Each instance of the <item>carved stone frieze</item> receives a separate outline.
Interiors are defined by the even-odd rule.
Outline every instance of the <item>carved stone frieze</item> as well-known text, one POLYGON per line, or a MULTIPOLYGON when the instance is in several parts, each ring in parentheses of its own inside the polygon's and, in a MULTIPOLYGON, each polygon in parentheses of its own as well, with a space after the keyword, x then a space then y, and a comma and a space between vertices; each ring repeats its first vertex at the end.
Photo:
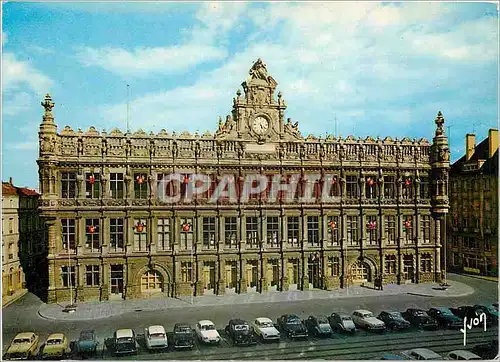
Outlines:
POLYGON ((147 199, 136 199, 132 200, 132 205, 135 206, 147 206, 149 204, 149 200, 147 199))
POLYGON ((62 199, 60 200, 59 201, 59 205, 62 206, 76 206, 76 200, 74 199, 62 199))
POLYGON ((108 156, 113 157, 124 157, 125 155, 125 139, 123 138, 109 138, 107 139, 108 147, 108 156))
POLYGON ((101 201, 97 199, 85 199, 80 201, 81 205, 86 206, 99 206, 101 205, 101 201))
POLYGON ((105 201, 106 206, 124 206, 127 204, 127 200, 123 199, 109 199, 105 201))
POLYGON ((63 156, 77 156, 78 148, 78 138, 76 137, 61 137, 60 140, 60 154, 63 156))

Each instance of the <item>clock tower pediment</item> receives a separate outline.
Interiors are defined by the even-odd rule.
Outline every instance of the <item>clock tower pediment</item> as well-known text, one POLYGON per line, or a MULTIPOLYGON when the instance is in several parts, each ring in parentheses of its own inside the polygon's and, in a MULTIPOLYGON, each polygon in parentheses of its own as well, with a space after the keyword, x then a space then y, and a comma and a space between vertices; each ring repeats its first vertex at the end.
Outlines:
POLYGON ((219 128, 216 134, 216 138, 227 139, 235 139, 252 140, 258 143, 276 142, 282 140, 299 139, 303 139, 298 129, 297 122, 294 129, 290 124, 290 119, 287 126, 284 121, 284 113, 286 109, 286 104, 280 92, 275 96, 275 91, 278 83, 268 74, 266 64, 259 58, 253 65, 249 71, 249 75, 246 81, 241 84, 244 92, 243 97, 240 90, 236 91, 236 96, 233 100, 232 116, 227 116, 225 124, 219 119, 219 128))

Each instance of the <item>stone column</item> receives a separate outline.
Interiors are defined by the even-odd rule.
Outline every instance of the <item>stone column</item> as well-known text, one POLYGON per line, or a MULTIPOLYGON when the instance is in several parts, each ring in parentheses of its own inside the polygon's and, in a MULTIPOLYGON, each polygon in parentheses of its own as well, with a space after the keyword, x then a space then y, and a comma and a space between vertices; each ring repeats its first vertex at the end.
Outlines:
POLYGON ((110 226, 110 222, 108 217, 104 215, 101 215, 100 220, 100 227, 99 231, 100 235, 100 242, 102 247, 101 250, 101 254, 104 255, 108 254, 109 250, 110 235, 109 234, 110 226))
POLYGON ((288 260, 286 256, 287 255, 285 255, 282 260, 282 282, 281 280, 282 286, 282 291, 286 291, 289 289, 288 270, 288 260))
POLYGON ((86 266, 78 262, 75 266, 75 270, 76 276, 75 274, 76 290, 76 296, 78 300, 78 301, 83 302, 85 301, 85 292, 84 294, 85 278, 86 266))
POLYGON ((241 269, 240 272, 239 289, 240 293, 246 293, 247 291, 247 285, 246 272, 246 268, 247 264, 246 263, 246 259, 242 258, 241 261, 240 265, 241 269))
POLYGON ((125 231, 124 229, 125 234, 124 236, 125 250, 126 254, 131 254, 133 251, 133 237, 134 231, 133 227, 135 226, 133 217, 129 215, 128 214, 125 218, 125 231))
POLYGON ((101 285, 100 296, 100 300, 108 300, 109 298, 110 273, 110 268, 109 264, 105 263, 104 264, 104 259, 102 259, 101 268, 101 285))
POLYGON ((80 256, 81 255, 85 254, 86 244, 86 240, 85 219, 78 215, 75 219, 75 237, 76 255, 80 256))
POLYGON ((262 264, 261 276, 261 280, 262 292, 267 292, 268 290, 268 282, 267 273, 268 263, 267 256, 263 256, 261 266, 262 264))
POLYGON ((308 268, 308 257, 307 253, 305 253, 303 254, 302 263, 302 270, 303 272, 301 286, 301 290, 309 290, 308 268))

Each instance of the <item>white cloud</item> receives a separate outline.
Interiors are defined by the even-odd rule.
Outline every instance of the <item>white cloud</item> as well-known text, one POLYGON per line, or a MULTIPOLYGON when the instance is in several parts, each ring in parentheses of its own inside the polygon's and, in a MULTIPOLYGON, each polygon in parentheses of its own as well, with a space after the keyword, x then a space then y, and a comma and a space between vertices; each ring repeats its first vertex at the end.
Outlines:
POLYGON ((25 141, 17 143, 7 143, 4 148, 6 150, 11 150, 28 151, 37 150, 38 148, 38 142, 34 140, 32 141, 25 141))
POLYGON ((87 47, 82 48, 76 55, 79 60, 86 66, 98 66, 114 73, 139 76, 143 75, 147 75, 151 72, 172 73, 183 71, 200 64, 209 61, 218 60, 227 56, 226 50, 210 46, 183 45, 174 47, 137 48, 132 51, 124 50, 126 49, 108 47, 99 49, 87 47))
POLYGON ((2 73, 2 85, 4 91, 16 90, 23 86, 28 86, 31 90, 40 95, 46 93, 54 83, 50 78, 33 67, 30 62, 18 60, 14 54, 7 52, 3 54, 2 73))
POLYGON ((12 94, 8 94, 8 93, 4 95, 3 104, 3 114, 9 116, 13 116, 18 114, 28 109, 32 106, 33 102, 33 95, 27 92, 15 92, 12 94))

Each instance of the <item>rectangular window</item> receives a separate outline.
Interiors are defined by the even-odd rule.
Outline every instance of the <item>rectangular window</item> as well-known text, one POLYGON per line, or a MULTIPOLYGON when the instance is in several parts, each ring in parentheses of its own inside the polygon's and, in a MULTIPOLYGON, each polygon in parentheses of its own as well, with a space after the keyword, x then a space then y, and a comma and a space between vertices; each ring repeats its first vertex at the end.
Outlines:
POLYGON ((190 262, 182 262, 181 264, 181 268, 182 282, 192 282, 193 278, 193 274, 192 263, 190 262))
POLYGON ((111 173, 110 176, 110 186, 111 198, 116 199, 122 199, 124 196, 124 178, 123 173, 111 173))
POLYGON ((100 240, 99 236, 100 234, 99 219, 86 219, 86 229, 85 227, 86 235, 86 248, 91 250, 89 252, 98 252, 100 249, 100 240))
POLYGON ((75 285, 75 266, 69 266, 71 267, 66 266, 62 266, 61 268, 61 272, 62 282, 64 287, 74 287, 75 285))
POLYGON ((248 217, 246 217, 246 240, 249 247, 254 248, 258 247, 258 232, 259 228, 258 221, 258 217, 252 216, 248 217))
POLYGON ((421 269, 422 272, 431 272, 432 270, 432 259, 430 254, 422 254, 421 257, 420 261, 421 269))
POLYGON ((409 200, 413 199, 414 195, 414 187, 412 178, 408 177, 404 177, 402 183, 402 198, 405 199, 409 200))
POLYGON ((359 245, 358 218, 358 216, 347 216, 347 240, 349 245, 351 245, 355 246, 359 245))
POLYGON ((124 246, 124 226, 123 228, 124 223, 122 218, 110 218, 110 245, 111 251, 122 251, 124 246))
POLYGON ((357 198, 359 197, 358 178, 357 176, 349 175, 346 178, 346 193, 347 198, 357 198))
POLYGON ((98 173, 86 173, 85 177, 86 189, 86 193, 85 197, 88 199, 96 199, 100 198, 100 174, 98 173))
POLYGON ((86 285, 89 286, 98 286, 100 285, 99 276, 100 269, 99 265, 87 265, 86 268, 86 285))
POLYGON ((389 244, 396 244, 396 235, 397 237, 396 230, 396 221, 395 216, 391 215, 386 215, 385 218, 385 237, 388 245, 389 244))
POLYGON ((430 195, 429 194, 429 178, 425 176, 421 177, 420 178, 420 198, 423 199, 429 199, 430 195))
POLYGON ((70 251, 71 252, 75 252, 76 248, 76 241, 75 237, 76 237, 75 231, 76 231, 75 223, 75 219, 61 219, 62 231, 62 244, 63 250, 68 251, 68 247, 69 247, 70 251), (68 242, 69 242, 69 246, 68 246, 68 242))
POLYGON ((403 239, 406 244, 411 244, 414 242, 413 227, 413 220, 412 216, 405 216, 403 220, 403 239))
POLYGON ((147 235, 148 237, 147 228, 147 223, 146 219, 134 219, 134 228, 133 226, 134 234, 134 250, 136 251, 143 252, 147 251, 147 235))
POLYGON ((275 216, 268 216, 267 219, 267 243, 272 247, 278 247, 279 245, 279 217, 275 216))
POLYGON ((340 186, 337 175, 333 175, 331 181, 330 180, 331 184, 330 192, 329 196, 332 197, 339 197, 340 195, 340 186))
POLYGON ((76 173, 74 172, 63 172, 61 176, 61 194, 62 198, 68 199, 71 198, 75 198, 76 196, 76 173))
POLYGON ((288 242, 290 246, 295 247, 299 245, 299 217, 297 216, 288 216, 287 219, 287 230, 288 242))
POLYGON ((391 199, 397 198, 396 197, 395 176, 384 176, 384 198, 391 199))
POLYGON ((378 229, 377 216, 373 215, 368 215, 367 218, 367 223, 366 227, 367 239, 368 245, 377 245, 378 243, 378 229))
POLYGON ((236 248, 238 244, 237 241, 237 217, 231 217, 233 216, 229 217, 225 217, 224 220, 224 226, 225 244, 227 247, 236 248))
POLYGON ((144 174, 135 174, 134 177, 134 197, 137 199, 147 199, 148 197, 148 185, 147 176, 144 174))
POLYGON ((339 276, 340 274, 340 265, 339 258, 337 257, 329 257, 328 260, 328 269, 327 269, 330 276, 339 276))
POLYGON ((203 217, 203 246, 206 248, 215 248, 216 232, 216 221, 215 217, 203 217))
POLYGON ((183 250, 191 250, 193 246, 193 220, 194 219, 185 217, 180 219, 181 223, 180 228, 180 248, 183 250))
POLYGON ((315 246, 319 245, 320 241, 319 234, 319 217, 317 216, 308 216, 307 219, 307 226, 308 240, 309 244, 315 246))
POLYGON ((365 198, 370 199, 375 199, 378 197, 377 188, 378 190, 377 183, 377 176, 374 175, 365 177, 365 198))
POLYGON ((385 258, 385 272, 388 274, 396 274, 396 272, 397 260, 395 255, 386 255, 385 258))
POLYGON ((170 250, 171 248, 171 242, 170 244, 171 237, 170 222, 171 218, 159 218, 157 221, 157 246, 158 250, 165 251, 170 250))
POLYGON ((430 243, 431 241, 431 237, 430 235, 431 231, 431 227, 430 216, 428 215, 422 215, 421 220, 421 226, 422 242, 425 243, 430 243))
POLYGON ((328 216, 327 222, 328 238, 328 242, 330 246, 338 246, 339 244, 339 228, 340 230, 339 217, 337 216, 328 216))

